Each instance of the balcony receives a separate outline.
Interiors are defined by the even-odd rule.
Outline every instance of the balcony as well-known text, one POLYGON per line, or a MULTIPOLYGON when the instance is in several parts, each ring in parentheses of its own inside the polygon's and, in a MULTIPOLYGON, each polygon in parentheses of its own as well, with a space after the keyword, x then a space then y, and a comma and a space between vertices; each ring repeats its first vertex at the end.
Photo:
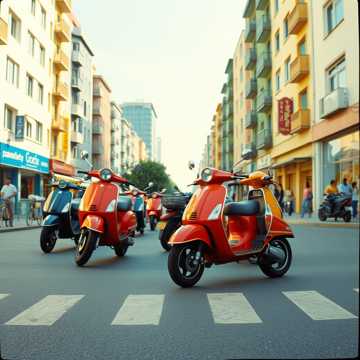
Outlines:
POLYGON ((8 40, 8 25, 5 20, 3 20, 0 16, 0 45, 6 45, 8 40))
POLYGON ((290 133, 293 134, 301 132, 310 128, 310 110, 308 109, 299 109, 298 111, 292 114, 291 121, 291 128, 290 133))
POLYGON ((72 76, 71 84, 72 88, 77 89, 75 90, 81 91, 82 84, 82 80, 78 77, 76 77, 72 76))
POLYGON ((256 68, 256 75, 258 78, 262 78, 266 77, 270 74, 272 65, 271 53, 266 51, 262 53, 261 53, 257 61, 256 68))
POLYGON ((255 0, 247 0, 245 8, 243 15, 244 18, 247 18, 251 16, 254 11, 255 7, 255 0))
POLYGON ((83 112, 83 108, 80 104, 72 103, 71 107, 72 111, 71 111, 73 115, 80 117, 81 117, 83 112))
POLYGON ((93 96, 96 97, 102 97, 103 95, 103 91, 98 87, 94 87, 93 90, 93 96))
POLYGON ((245 87, 245 98, 248 99, 252 99, 256 97, 257 93, 257 82, 256 78, 252 78, 254 79, 247 80, 245 87))
POLYGON ((69 68, 69 59, 68 57, 63 50, 60 49, 56 54, 55 56, 54 63, 55 68, 59 71, 67 71, 69 68))
POLYGON ((99 122, 94 122, 92 128, 92 133, 95 135, 100 135, 102 134, 104 129, 103 128, 103 124, 99 122))
POLYGON ((53 90, 53 94, 55 98, 59 101, 66 101, 68 98, 69 94, 69 90, 68 85, 64 83, 59 81, 53 90))
POLYGON ((297 83, 304 79, 305 77, 309 75, 309 56, 307 55, 299 55, 290 65, 290 82, 293 83, 297 83))
POLYGON ((60 12, 66 13, 70 13, 72 10, 72 1, 70 0, 56 0, 56 5, 60 12))
POLYGON ((320 118, 326 118, 331 116, 337 112, 348 107, 349 106, 348 89, 341 87, 336 89, 326 96, 320 100, 320 118))
POLYGON ((271 109, 272 105, 272 98, 271 91, 269 90, 263 90, 257 97, 257 103, 256 101, 257 108, 257 112, 267 112, 271 109))
POLYGON ((257 152, 255 144, 252 142, 248 144, 242 144, 241 149, 241 155, 242 159, 247 160, 253 159, 256 158, 257 152))
POLYGON ((55 27, 55 35, 58 41, 61 42, 70 42, 71 40, 71 31, 70 27, 64 19, 60 19, 60 21, 56 22, 55 27))
POLYGON ((65 117, 60 115, 57 115, 53 120, 51 126, 53 130, 62 132, 66 132, 67 130, 67 122, 65 117))
POLYGON ((297 2, 294 8, 289 15, 288 20, 288 24, 289 34, 293 34, 294 35, 299 33, 303 27, 307 22, 308 18, 307 7, 307 3, 297 2))
POLYGON ((256 26, 256 41, 259 43, 264 43, 268 41, 270 36, 271 30, 271 22, 269 17, 265 15, 262 15, 258 22, 256 26))
POLYGON ((245 118, 245 128, 249 129, 254 128, 256 127, 257 123, 257 115, 256 111, 250 111, 246 113, 245 118))
POLYGON ((271 130, 266 128, 262 130, 260 130, 257 134, 257 143, 256 147, 258 150, 263 149, 267 149, 271 147, 272 145, 272 137, 271 130))
POLYGON ((72 52, 72 62, 76 63, 78 66, 82 66, 83 64, 83 60, 84 62, 83 56, 80 51, 75 50, 73 51, 72 52))
POLYGON ((256 10, 265 10, 266 8, 269 4, 269 0, 256 0, 256 10))
POLYGON ((95 154, 100 155, 104 153, 104 148, 103 144, 102 144, 98 142, 94 142, 92 148, 92 153, 95 154))
POLYGON ((101 106, 98 104, 93 104, 93 115, 101 116, 101 106))
POLYGON ((84 140, 84 137, 82 133, 76 131, 72 131, 71 134, 71 142, 79 144, 83 144, 84 140))
POLYGON ((251 20, 246 22, 245 32, 244 41, 248 43, 254 41, 256 33, 256 22, 255 20, 251 20))
POLYGON ((256 66, 257 56, 256 49, 254 48, 249 48, 251 49, 247 49, 245 55, 245 70, 253 70, 256 66))

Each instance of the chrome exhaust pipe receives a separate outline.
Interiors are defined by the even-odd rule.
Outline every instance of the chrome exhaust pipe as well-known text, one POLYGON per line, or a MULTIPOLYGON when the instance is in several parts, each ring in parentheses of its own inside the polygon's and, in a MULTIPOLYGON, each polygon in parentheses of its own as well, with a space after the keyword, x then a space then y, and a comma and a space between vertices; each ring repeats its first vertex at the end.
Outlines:
POLYGON ((280 263, 284 262, 286 258, 286 255, 284 251, 280 248, 273 246, 269 245, 263 254, 263 257, 265 261, 271 263, 271 264, 279 262, 280 263))

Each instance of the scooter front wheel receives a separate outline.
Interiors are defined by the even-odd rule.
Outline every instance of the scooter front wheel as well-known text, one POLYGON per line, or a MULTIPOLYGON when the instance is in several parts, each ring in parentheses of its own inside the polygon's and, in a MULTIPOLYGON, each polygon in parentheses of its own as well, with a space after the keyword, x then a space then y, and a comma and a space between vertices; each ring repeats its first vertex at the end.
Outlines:
POLYGON ((83 229, 81 232, 79 240, 76 249, 75 257, 75 261, 78 266, 81 266, 87 263, 87 262, 90 258, 95 248, 99 234, 93 231, 87 229, 83 229))
POLYGON ((318 218, 319 216, 320 221, 326 221, 327 219, 327 217, 324 209, 319 209, 318 214, 318 218))
POLYGON ((200 279, 204 271, 203 257, 202 253, 198 254, 199 250, 198 244, 194 243, 187 243, 189 244, 178 245, 172 246, 172 247, 169 253, 168 262, 168 268, 169 274, 173 281, 178 285, 182 287, 191 287, 195 285, 200 279))
POLYGON ((150 224, 150 227, 151 231, 154 231, 156 227, 156 217, 152 215, 152 217, 151 215, 149 220, 150 224))
POLYGON ((57 239, 57 231, 58 230, 53 227, 43 227, 41 232, 40 239, 40 246, 43 252, 45 253, 49 253, 54 249, 57 239))

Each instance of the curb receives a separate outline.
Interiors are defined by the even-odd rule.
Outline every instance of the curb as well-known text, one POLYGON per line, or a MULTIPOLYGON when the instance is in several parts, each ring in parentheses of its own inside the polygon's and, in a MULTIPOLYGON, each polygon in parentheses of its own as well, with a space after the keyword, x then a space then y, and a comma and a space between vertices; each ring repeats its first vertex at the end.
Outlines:
POLYGON ((360 223, 334 223, 318 222, 314 222, 296 221, 287 221, 288 224, 291 225, 313 226, 322 227, 326 227, 345 228, 355 228, 353 229, 359 228, 360 223))
POLYGON ((3 233, 13 232, 18 231, 31 230, 41 228, 41 226, 35 225, 33 226, 25 226, 21 227, 5 228, 0 228, 0 234, 3 233))

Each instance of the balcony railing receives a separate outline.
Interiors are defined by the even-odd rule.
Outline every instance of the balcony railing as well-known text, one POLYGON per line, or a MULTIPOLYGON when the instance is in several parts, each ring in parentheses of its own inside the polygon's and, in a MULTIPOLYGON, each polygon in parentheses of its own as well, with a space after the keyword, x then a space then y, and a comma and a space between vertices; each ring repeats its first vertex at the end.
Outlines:
POLYGON ((254 48, 249 48, 251 49, 247 49, 245 55, 245 69, 248 70, 252 70, 254 69, 256 65, 257 57, 256 49, 254 48))
POLYGON ((65 52, 63 50, 59 49, 56 54, 55 57, 54 61, 54 65, 58 71, 67 71, 69 68, 69 59, 65 52))
POLYGON ((68 85, 64 83, 59 81, 55 87, 53 91, 53 94, 57 100, 62 101, 66 101, 68 98, 69 94, 69 90, 68 85))
POLYGON ((266 15, 262 15, 259 20, 256 26, 256 40, 258 43, 262 43, 267 42, 270 36, 271 30, 271 23, 270 18, 266 15))
POLYGON ((246 22, 245 33, 245 34, 244 38, 245 42, 253 42, 255 38, 256 34, 256 21, 254 20, 250 20, 246 22))
POLYGON ((96 97, 102 97, 103 95, 103 91, 98 87, 94 87, 93 90, 93 96, 96 97))
POLYGON ((79 90, 80 92, 82 85, 82 81, 79 77, 73 76, 72 77, 71 82, 71 86, 77 90, 79 90))
POLYGON ((241 149, 241 155, 242 159, 247 160, 256 158, 257 152, 255 144, 252 142, 248 144, 242 144, 241 149))
POLYGON ((93 142, 92 150, 93 154, 103 154, 104 152, 104 148, 103 144, 102 144, 98 142, 93 142))
POLYGON ((272 134, 270 129, 266 128, 262 130, 260 130, 257 134, 257 144, 256 146, 258 150, 263 149, 267 149, 271 147, 272 145, 272 134))
POLYGON ((320 118, 326 118, 331 116, 337 112, 348 107, 349 105, 348 88, 339 87, 330 93, 320 100, 320 118))
POLYGON ((255 9, 255 0, 247 0, 245 7, 245 9, 243 15, 244 18, 247 18, 251 16, 255 9))
POLYGON ((64 13, 70 13, 72 9, 72 1, 70 0, 56 0, 56 5, 59 10, 64 13))
POLYGON ((266 8, 269 4, 269 0, 256 0, 256 10, 265 10, 266 8))
POLYGON ((299 82, 305 78, 309 73, 309 56, 307 55, 299 55, 290 65, 290 82, 295 83, 299 82))
POLYGON ((82 133, 76 131, 72 131, 71 134, 71 142, 79 144, 82 144, 84 140, 84 137, 82 133))
POLYGON ((251 128, 255 128, 257 124, 257 115, 256 111, 250 111, 246 113, 245 118, 245 128, 249 129, 251 128))
POLYGON ((66 118, 61 115, 57 115, 53 120, 51 125, 53 130, 64 132, 68 131, 67 130, 67 123, 66 118))
POLYGON ((257 81, 255 77, 254 79, 247 80, 245 87, 245 98, 248 99, 252 99, 256 97, 257 91, 257 81))
POLYGON ((267 112, 271 109, 272 105, 272 98, 271 91, 269 90, 264 90, 258 94, 256 104, 258 113, 259 112, 267 112))
POLYGON ((301 30, 308 20, 307 3, 303 2, 297 2, 294 8, 289 15, 288 20, 288 24, 289 34, 298 34, 301 30))
POLYGON ((6 45, 8 41, 8 25, 5 20, 0 17, 0 45, 6 45))
POLYGON ((101 116, 101 106, 98 104, 94 104, 93 107, 93 115, 96 115, 101 116))
POLYGON ((83 56, 80 51, 76 50, 74 51, 72 51, 72 62, 73 62, 80 66, 82 65, 84 60, 83 57, 83 56))
POLYGON ((266 77, 270 74, 272 65, 271 53, 267 51, 261 53, 257 60, 256 69, 256 73, 257 77, 261 78, 266 77))
POLYGON ((94 122, 92 128, 92 130, 93 134, 97 135, 101 135, 103 132, 104 131, 103 124, 99 122, 94 122))
POLYGON ((290 133, 293 134, 301 132, 310 128, 310 110, 306 109, 299 109, 298 111, 292 114, 291 121, 291 128, 290 133))
POLYGON ((71 31, 70 27, 64 19, 60 19, 55 25, 55 34, 59 42, 70 42, 71 38, 71 31))
POLYGON ((72 110, 72 114, 80 117, 81 116, 83 112, 83 108, 80 104, 72 103, 72 107, 71 105, 72 110))

